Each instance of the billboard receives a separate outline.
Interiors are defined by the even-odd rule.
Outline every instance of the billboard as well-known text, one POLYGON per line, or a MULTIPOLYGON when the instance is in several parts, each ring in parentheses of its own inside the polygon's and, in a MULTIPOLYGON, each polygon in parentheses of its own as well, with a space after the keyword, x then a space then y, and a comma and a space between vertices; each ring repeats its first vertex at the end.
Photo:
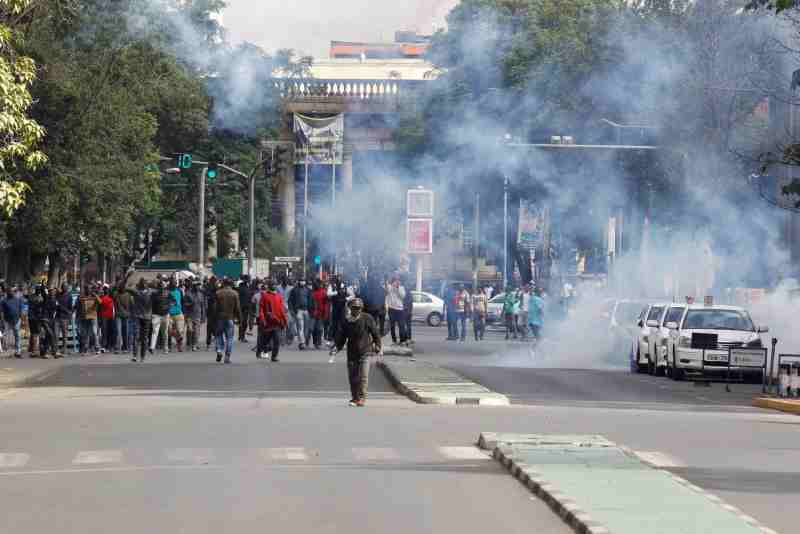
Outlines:
POLYGON ((433 219, 413 219, 409 218, 407 222, 407 250, 409 254, 432 254, 433 238, 433 219))

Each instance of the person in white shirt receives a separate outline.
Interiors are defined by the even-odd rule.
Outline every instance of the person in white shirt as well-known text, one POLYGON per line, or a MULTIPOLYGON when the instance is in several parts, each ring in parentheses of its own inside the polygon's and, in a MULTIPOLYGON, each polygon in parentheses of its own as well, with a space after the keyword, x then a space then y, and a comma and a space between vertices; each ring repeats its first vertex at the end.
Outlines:
POLYGON ((395 346, 399 342, 407 339, 405 328, 404 311, 404 301, 406 294, 406 290, 402 285, 398 276, 394 276, 391 282, 386 288, 387 293, 386 302, 389 314, 390 328, 393 343, 395 346), (397 324, 399 327, 399 340, 395 327, 397 324))

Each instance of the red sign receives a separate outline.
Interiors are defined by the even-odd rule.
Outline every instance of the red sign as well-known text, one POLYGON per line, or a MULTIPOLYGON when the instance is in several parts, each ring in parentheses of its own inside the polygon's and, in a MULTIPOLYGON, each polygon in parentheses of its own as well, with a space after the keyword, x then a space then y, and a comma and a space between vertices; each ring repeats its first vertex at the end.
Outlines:
POLYGON ((433 227, 433 223, 432 219, 408 219, 407 226, 407 242, 409 254, 432 254, 433 227))

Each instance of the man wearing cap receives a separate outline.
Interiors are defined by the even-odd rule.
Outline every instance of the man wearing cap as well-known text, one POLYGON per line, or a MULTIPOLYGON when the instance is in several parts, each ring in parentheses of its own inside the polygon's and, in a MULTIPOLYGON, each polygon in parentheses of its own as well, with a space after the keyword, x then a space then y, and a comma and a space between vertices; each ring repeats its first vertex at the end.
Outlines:
POLYGON ((382 354, 381 336, 375 321, 369 314, 363 312, 364 305, 361 299, 355 298, 348 303, 350 314, 342 323, 337 333, 334 347, 330 351, 331 356, 335 356, 347 343, 347 363, 351 394, 350 406, 364 407, 367 394, 369 367, 369 353, 382 354))

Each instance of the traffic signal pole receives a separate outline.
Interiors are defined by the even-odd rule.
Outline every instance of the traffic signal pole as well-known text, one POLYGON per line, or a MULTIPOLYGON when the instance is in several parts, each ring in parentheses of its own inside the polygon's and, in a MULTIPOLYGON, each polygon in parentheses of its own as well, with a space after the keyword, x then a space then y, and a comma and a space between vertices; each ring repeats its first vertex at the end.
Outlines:
POLYGON ((205 227, 205 196, 207 167, 204 167, 201 174, 199 192, 198 229, 198 261, 201 271, 204 267, 205 227))

